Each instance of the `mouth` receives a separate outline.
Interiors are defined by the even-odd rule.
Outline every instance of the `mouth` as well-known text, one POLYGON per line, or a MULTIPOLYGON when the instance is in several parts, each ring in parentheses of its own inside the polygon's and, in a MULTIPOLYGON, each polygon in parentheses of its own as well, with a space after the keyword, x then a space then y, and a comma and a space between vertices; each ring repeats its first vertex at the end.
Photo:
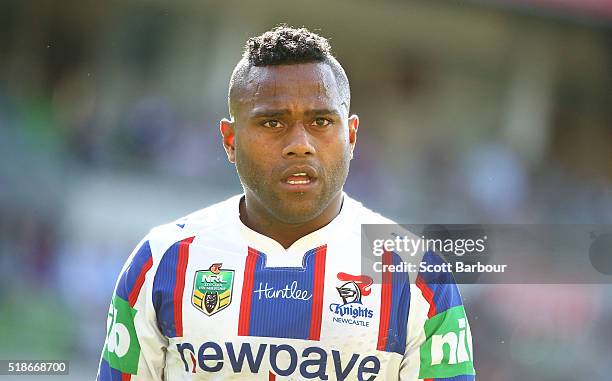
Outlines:
POLYGON ((301 167, 295 167, 291 168, 284 172, 281 182, 287 187, 291 190, 301 191, 305 191, 312 187, 316 183, 317 179, 316 171, 312 167, 303 166, 301 167))
POLYGON ((286 178, 285 181, 287 184, 294 185, 299 185, 310 184, 312 180, 310 176, 308 176, 308 174, 304 172, 298 172, 300 173, 295 173, 286 178))

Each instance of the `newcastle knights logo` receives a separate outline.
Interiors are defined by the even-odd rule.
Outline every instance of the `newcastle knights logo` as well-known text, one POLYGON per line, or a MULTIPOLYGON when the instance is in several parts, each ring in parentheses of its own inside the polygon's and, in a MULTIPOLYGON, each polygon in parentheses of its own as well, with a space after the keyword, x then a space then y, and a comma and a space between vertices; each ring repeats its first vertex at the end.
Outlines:
POLYGON ((369 327, 374 314, 373 310, 362 303, 362 297, 366 297, 372 293, 371 287, 373 283, 372 277, 364 275, 353 275, 342 272, 337 273, 338 280, 343 282, 340 286, 336 288, 343 303, 333 303, 329 305, 329 309, 332 314, 332 322, 354 326, 369 327))
POLYGON ((371 293, 370 287, 374 281, 369 276, 361 275, 353 275, 341 272, 337 274, 339 280, 345 282, 339 287, 337 287, 339 294, 343 301, 343 304, 356 303, 361 303, 362 296, 367 296, 371 293))
POLYGON ((222 269, 222 263, 215 263, 210 266, 209 270, 200 270, 196 272, 193 289, 192 302, 197 309, 210 316, 226 308, 231 302, 234 274, 234 270, 222 269))

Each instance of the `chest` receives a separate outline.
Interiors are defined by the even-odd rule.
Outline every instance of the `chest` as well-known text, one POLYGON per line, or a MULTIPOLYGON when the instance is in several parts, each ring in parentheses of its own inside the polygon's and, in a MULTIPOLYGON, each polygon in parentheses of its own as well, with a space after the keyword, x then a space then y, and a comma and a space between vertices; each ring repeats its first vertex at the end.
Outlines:
POLYGON ((361 363, 364 369, 386 368, 384 362, 399 358, 404 351, 406 344, 410 291, 408 279, 400 279, 384 284, 378 279, 362 274, 359 245, 337 245, 330 243, 310 248, 303 253, 300 266, 270 266, 282 262, 244 244, 222 249, 194 244, 177 252, 176 265, 158 269, 157 278, 174 273, 174 279, 168 275, 168 288, 153 287, 153 295, 159 327, 177 349, 186 348, 193 354, 195 370, 199 347, 210 345, 221 358, 232 352, 238 359, 242 350, 248 351, 243 355, 266 362, 267 357, 273 355, 288 359, 290 366, 295 356, 295 371, 299 370, 299 359, 324 358, 333 373, 338 366, 340 371, 357 372, 361 363))

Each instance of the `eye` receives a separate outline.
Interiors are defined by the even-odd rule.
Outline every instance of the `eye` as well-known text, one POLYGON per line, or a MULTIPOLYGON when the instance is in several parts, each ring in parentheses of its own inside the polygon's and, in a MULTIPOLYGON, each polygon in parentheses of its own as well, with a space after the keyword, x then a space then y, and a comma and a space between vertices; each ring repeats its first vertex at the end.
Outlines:
POLYGON ((277 120, 269 120, 264 123, 263 122, 263 126, 270 128, 277 128, 281 126, 281 123, 277 120))
POLYGON ((329 120, 325 118, 318 118, 314 120, 312 124, 313 126, 322 127, 326 127, 332 124, 333 123, 329 120))

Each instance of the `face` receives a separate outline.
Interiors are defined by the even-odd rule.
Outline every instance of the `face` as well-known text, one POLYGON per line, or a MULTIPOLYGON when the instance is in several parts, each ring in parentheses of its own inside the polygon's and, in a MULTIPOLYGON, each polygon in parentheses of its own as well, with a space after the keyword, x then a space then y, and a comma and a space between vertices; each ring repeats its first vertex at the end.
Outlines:
POLYGON ((223 120, 220 125, 229 160, 235 164, 246 194, 247 202, 257 203, 256 207, 263 208, 276 219, 285 223, 297 224, 307 222, 319 216, 341 192, 349 171, 349 165, 356 139, 358 120, 356 116, 348 117, 348 110, 340 94, 333 72, 327 64, 321 63, 252 67, 246 80, 237 91, 232 101, 233 121, 223 120))

